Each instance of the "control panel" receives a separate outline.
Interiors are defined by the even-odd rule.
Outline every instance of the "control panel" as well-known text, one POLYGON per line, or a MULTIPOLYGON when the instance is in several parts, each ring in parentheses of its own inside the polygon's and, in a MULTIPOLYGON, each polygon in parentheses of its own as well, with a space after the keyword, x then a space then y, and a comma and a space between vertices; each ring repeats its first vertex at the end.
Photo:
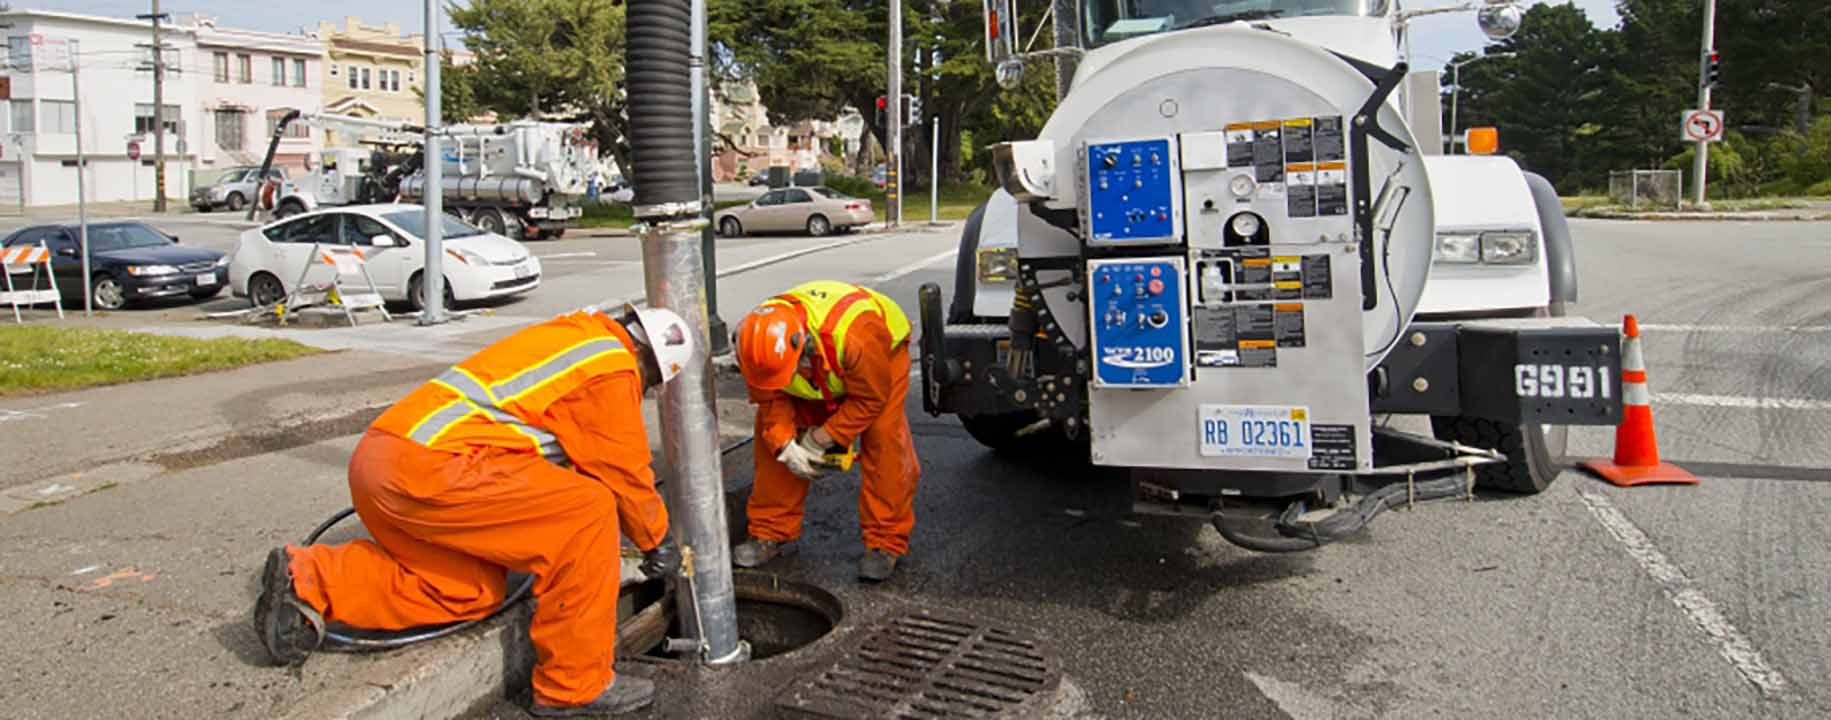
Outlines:
POLYGON ((1174 142, 1169 137, 1109 142, 1090 142, 1085 146, 1083 158, 1086 172, 1083 184, 1084 227, 1090 228, 1086 242, 1091 245, 1129 245, 1180 244, 1182 235, 1181 201, 1181 174, 1174 142))
POLYGON ((1096 360, 1094 386, 1143 388, 1184 386, 1189 383, 1186 307, 1185 261, 1184 257, 1089 260, 1089 305, 1092 353, 1096 360))

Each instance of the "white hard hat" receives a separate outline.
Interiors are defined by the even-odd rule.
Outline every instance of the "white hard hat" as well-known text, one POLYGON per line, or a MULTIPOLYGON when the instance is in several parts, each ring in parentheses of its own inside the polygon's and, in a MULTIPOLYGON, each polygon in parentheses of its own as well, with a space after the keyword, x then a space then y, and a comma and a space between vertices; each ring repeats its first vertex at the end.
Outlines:
POLYGON ((624 310, 635 315, 637 321, 634 326, 627 328, 635 339, 647 346, 650 354, 661 374, 661 381, 665 383, 676 377, 691 359, 694 351, 694 335, 681 316, 670 310, 655 308, 640 308, 627 303, 624 310))

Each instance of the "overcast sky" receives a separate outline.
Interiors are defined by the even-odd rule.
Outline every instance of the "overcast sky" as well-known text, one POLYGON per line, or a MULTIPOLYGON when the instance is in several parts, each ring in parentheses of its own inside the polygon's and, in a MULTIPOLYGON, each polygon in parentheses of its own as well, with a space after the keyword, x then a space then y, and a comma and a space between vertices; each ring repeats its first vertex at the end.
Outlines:
MULTIPOLYGON (((221 25, 284 32, 314 29, 320 19, 340 23, 345 14, 361 16, 365 23, 376 24, 394 20, 408 33, 423 27, 422 3, 417 0, 315 0, 311 2, 278 2, 258 0, 164 0, 162 11, 173 13, 199 12, 216 17, 221 25), (392 8, 392 14, 384 14, 377 6, 392 8)), ((1456 52, 1475 49, 1485 43, 1472 14, 1460 13, 1423 18, 1413 24, 1414 63, 1421 67, 1439 67, 1456 52)), ((150 3, 131 0, 13 0, 14 6, 117 16, 145 12, 150 3)), ((1598 27, 1612 27, 1619 23, 1614 0, 1537 0, 1541 2, 1571 2, 1585 10, 1598 27)), ((1404 4, 1412 9, 1438 5, 1438 0, 1410 0, 1404 4)), ((1441 0, 1444 5, 1454 0, 1441 0)))

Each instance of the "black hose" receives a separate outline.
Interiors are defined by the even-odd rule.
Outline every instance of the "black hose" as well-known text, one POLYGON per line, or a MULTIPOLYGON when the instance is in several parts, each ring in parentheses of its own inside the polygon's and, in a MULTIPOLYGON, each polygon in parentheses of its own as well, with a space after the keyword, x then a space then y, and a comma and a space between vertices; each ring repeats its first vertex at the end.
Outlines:
MULTIPOLYGON (((531 591, 536 576, 529 574, 521 585, 509 594, 497 608, 486 615, 478 618, 444 625, 421 628, 412 628, 396 632, 358 637, 328 629, 324 638, 346 647, 365 650, 393 649, 449 635, 494 618, 526 597, 531 591)), ((313 545, 328 530, 356 513, 352 507, 343 509, 318 525, 303 541, 301 545, 313 545)))
POLYGON ((693 129, 691 78, 691 0, 630 0, 627 9, 627 81, 635 199, 639 219, 665 219, 665 215, 642 217, 643 208, 672 203, 689 203, 702 199, 693 129))
POLYGON ((1312 550, 1361 532, 1379 514, 1402 502, 1418 502, 1458 496, 1467 492, 1466 480, 1461 476, 1452 476, 1434 480, 1412 483, 1393 483, 1370 492, 1351 506, 1316 521, 1303 521, 1299 519, 1307 510, 1307 504, 1301 500, 1290 502, 1271 525, 1280 535, 1276 537, 1246 533, 1228 524, 1218 512, 1211 517, 1211 523, 1227 542, 1253 551, 1272 553, 1288 553, 1312 550))

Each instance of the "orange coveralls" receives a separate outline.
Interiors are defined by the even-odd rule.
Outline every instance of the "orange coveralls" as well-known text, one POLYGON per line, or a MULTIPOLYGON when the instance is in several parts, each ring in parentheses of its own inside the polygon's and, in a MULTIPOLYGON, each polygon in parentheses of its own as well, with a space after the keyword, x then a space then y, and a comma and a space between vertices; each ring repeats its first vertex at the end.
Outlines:
MULTIPOLYGON (((909 385, 910 361, 906 341, 895 343, 881 314, 861 312, 846 330, 837 373, 845 388, 833 410, 823 401, 797 398, 781 391, 749 390, 749 397, 757 406, 753 450, 755 477, 747 508, 750 535, 764 540, 787 541, 799 538, 810 482, 794 474, 775 457, 781 447, 795 438, 799 428, 822 425, 837 445, 849 446, 856 437, 860 440, 861 483, 858 509, 864 545, 900 556, 907 552, 909 536, 914 524, 914 500, 920 469, 904 407, 909 385)), ((816 360, 812 372, 798 371, 817 387, 825 373, 824 360, 816 360)))
POLYGON ((551 705, 579 705, 595 699, 612 680, 620 568, 620 532, 645 551, 659 544, 668 529, 668 514, 655 488, 649 448, 640 411, 642 384, 626 329, 598 313, 574 313, 524 329, 467 359, 398 402, 378 419, 358 445, 348 470, 353 505, 375 541, 288 548, 296 593, 328 620, 366 629, 391 630, 478 618, 500 605, 505 595, 505 569, 537 576, 533 591, 539 601, 529 632, 539 658, 531 680, 538 700, 551 705))

